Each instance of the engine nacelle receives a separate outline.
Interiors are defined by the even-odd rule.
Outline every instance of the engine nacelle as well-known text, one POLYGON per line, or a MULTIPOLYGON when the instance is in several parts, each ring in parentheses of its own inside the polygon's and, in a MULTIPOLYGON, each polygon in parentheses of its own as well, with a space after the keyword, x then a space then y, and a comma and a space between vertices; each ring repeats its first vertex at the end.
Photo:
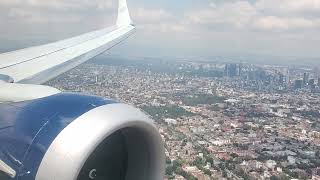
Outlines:
POLYGON ((25 180, 89 180, 93 179, 120 180, 162 180, 164 176, 164 147, 160 135, 150 119, 146 115, 136 108, 99 97, 65 93, 59 94, 35 100, 18 103, 6 104, 0 104, 0 160, 17 172, 14 179, 25 180))

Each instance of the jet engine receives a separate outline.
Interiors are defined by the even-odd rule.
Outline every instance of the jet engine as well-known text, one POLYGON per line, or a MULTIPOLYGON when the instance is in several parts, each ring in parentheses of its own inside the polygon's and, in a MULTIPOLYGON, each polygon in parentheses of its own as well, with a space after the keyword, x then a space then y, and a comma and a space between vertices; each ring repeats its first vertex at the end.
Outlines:
POLYGON ((0 179, 33 180, 163 180, 164 174, 164 147, 161 137, 149 117, 134 107, 99 97, 68 93, 61 93, 46 97, 28 101, 13 103, 0 103, 0 179))

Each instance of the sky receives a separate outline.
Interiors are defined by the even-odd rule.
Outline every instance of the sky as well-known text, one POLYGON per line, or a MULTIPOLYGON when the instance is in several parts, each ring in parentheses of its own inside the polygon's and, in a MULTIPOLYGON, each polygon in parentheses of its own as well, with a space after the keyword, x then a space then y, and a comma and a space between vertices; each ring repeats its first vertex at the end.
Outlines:
MULTIPOLYGON (((283 57, 320 58, 320 0, 160 0, 128 0, 129 9, 133 20, 137 27, 137 31, 134 36, 111 51, 109 54, 132 57, 158 57, 208 59, 218 56, 262 56, 269 57, 276 56, 283 57)), ((70 37, 115 24, 118 0, 0 0, 0 52, 17 49, 30 46, 43 44, 70 37)))

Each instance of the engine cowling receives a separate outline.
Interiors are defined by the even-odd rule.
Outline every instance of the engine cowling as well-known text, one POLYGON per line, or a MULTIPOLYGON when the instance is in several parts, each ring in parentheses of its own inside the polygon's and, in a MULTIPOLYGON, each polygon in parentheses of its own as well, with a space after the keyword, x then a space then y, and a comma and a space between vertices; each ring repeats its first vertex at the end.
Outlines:
POLYGON ((92 179, 123 180, 162 180, 164 175, 164 149, 162 140, 156 128, 148 117, 136 108, 99 97, 65 93, 55 95, 35 100, 18 103, 6 104, 0 104, 0 159, 17 172, 15 179, 24 180, 34 179, 39 180, 88 180, 92 179))

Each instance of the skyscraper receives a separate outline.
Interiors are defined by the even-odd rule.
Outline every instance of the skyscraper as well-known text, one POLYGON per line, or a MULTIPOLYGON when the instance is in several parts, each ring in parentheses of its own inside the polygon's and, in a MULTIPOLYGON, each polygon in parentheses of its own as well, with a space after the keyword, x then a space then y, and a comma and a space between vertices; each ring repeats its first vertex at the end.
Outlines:
POLYGON ((225 67, 225 75, 229 77, 234 77, 238 75, 238 68, 237 64, 226 64, 225 67))
POLYGON ((309 80, 309 75, 306 71, 303 76, 303 85, 306 86, 309 80))
POLYGON ((224 72, 224 76, 228 76, 228 71, 229 65, 227 63, 225 66, 224 72))
POLYGON ((286 73, 287 75, 286 83, 289 85, 290 83, 290 69, 288 68, 286 73))
POLYGON ((309 86, 311 86, 315 84, 315 79, 310 79, 308 83, 309 86))
POLYGON ((280 73, 279 76, 279 84, 282 85, 284 84, 285 80, 285 76, 284 75, 280 73))
POLYGON ((294 89, 301 89, 303 86, 303 80, 295 80, 294 89))
POLYGON ((239 65, 239 71, 238 75, 241 76, 242 76, 243 70, 243 64, 241 62, 239 65))

